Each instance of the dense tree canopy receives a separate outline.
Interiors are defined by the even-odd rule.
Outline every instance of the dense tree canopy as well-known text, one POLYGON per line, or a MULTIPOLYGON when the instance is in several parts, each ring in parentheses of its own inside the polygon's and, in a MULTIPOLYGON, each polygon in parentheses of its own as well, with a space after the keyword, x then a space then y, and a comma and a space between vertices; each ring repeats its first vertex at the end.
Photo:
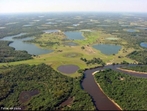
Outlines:
POLYGON ((72 102, 71 107, 66 106, 62 108, 69 109, 81 109, 81 110, 85 109, 90 110, 95 109, 95 108, 90 97, 85 91, 81 89, 80 82, 81 78, 74 79, 70 77, 65 76, 57 72, 51 68, 51 67, 44 64, 39 64, 41 65, 32 65, 34 66, 27 65, 9 66, 9 71, 5 72, 1 72, 0 77, 0 87, 1 91, 0 96, 0 106, 7 107, 13 107, 15 106, 27 109, 34 110, 49 110, 60 109, 63 107, 59 105, 69 97, 73 98, 72 102))
POLYGON ((143 72, 147 72, 147 66, 130 66, 128 67, 122 67, 125 69, 136 71, 143 72))
POLYGON ((145 50, 141 51, 134 51, 128 55, 128 57, 137 61, 140 63, 147 64, 147 51, 145 50))
POLYGON ((118 72, 114 71, 110 69, 106 69, 108 70, 105 70, 95 74, 95 77, 97 81, 100 85, 106 94, 107 95, 114 100, 115 100, 116 104, 117 102, 123 110, 147 110, 147 104, 146 106, 147 100, 147 84, 147 79, 143 78, 140 78, 132 76, 118 72))

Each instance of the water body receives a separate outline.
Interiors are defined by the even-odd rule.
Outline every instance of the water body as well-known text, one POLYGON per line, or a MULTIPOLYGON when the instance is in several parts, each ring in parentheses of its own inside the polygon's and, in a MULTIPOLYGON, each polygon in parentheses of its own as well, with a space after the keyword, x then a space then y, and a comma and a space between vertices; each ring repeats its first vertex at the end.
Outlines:
POLYGON ((48 33, 59 32, 59 30, 43 30, 43 32, 48 33))
POLYGON ((73 26, 79 26, 81 24, 73 24, 73 26))
POLYGON ((140 43, 140 46, 144 48, 147 48, 147 42, 144 42, 140 43))
POLYGON ((81 40, 85 38, 82 36, 82 32, 76 31, 67 31, 69 32, 64 32, 64 33, 67 37, 68 39, 72 39, 73 41, 73 39, 77 40, 81 40))
POLYGON ((137 30, 133 29, 128 29, 125 31, 130 32, 137 32, 137 30))
POLYGON ((29 27, 33 25, 30 24, 25 24, 27 25, 23 25, 23 27, 29 27))
POLYGON ((13 37, 18 37, 25 34, 26 33, 22 33, 17 35, 12 36, 8 36, 3 38, 4 39, 0 39, 1 40, 9 41, 13 41, 13 43, 9 44, 9 46, 15 48, 15 50, 19 50, 23 51, 24 50, 28 52, 29 54, 36 55, 46 54, 52 52, 52 50, 49 50, 40 48, 35 45, 31 43, 23 42, 24 41, 33 39, 35 38, 31 38, 17 39, 13 39, 13 37))
MULTIPOLYGON (((96 71, 97 71, 110 68, 117 71, 122 72, 126 74, 128 74, 132 76, 141 77, 147 78, 147 74, 140 74, 136 72, 131 73, 133 72, 122 71, 116 68, 122 67, 120 66, 125 66, 123 65, 106 65, 108 66, 94 68, 92 69, 85 70, 84 74, 84 78, 81 84, 84 90, 88 93, 89 93, 93 100, 95 105, 98 110, 120 110, 115 104, 110 101, 107 97, 100 89, 97 85, 97 83, 96 83, 92 74, 93 73, 96 71)), ((133 64, 129 64, 131 65, 127 65, 130 66, 137 66, 133 64)))
POLYGON ((103 54, 109 55, 113 54, 117 54, 118 52, 121 48, 122 47, 118 45, 104 44, 99 44, 97 45, 93 45, 93 49, 94 48, 101 51, 103 54))
POLYGON ((72 65, 62 65, 57 68, 57 70, 63 73, 67 74, 71 74, 76 72, 79 68, 78 66, 74 65, 70 64, 72 65))

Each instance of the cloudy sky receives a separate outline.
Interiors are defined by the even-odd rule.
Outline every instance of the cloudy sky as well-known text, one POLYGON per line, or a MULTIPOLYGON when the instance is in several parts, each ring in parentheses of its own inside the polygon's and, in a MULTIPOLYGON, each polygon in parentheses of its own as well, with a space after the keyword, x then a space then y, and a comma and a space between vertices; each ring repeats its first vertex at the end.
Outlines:
POLYGON ((70 12, 85 11, 89 12, 93 11, 100 12, 147 12, 147 0, 0 0, 0 13, 10 13, 27 12, 70 12))

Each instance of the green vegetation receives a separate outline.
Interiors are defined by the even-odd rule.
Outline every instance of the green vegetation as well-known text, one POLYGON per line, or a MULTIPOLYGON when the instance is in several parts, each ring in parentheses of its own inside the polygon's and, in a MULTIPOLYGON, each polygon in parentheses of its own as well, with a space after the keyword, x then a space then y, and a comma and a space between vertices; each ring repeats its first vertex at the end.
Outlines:
POLYGON ((140 63, 145 64, 147 64, 147 51, 145 50, 141 51, 134 51, 128 55, 128 57, 137 61, 140 63))
POLYGON ((23 108, 27 110, 51 110, 60 109, 63 107, 59 105, 69 97, 73 97, 74 98, 70 107, 66 106, 65 105, 65 109, 69 109, 94 110, 94 106, 90 97, 86 92, 82 90, 80 85, 80 81, 82 77, 75 79, 63 75, 59 73, 54 70, 49 66, 44 64, 39 64, 41 65, 31 65, 33 66, 27 65, 21 65, 5 67, 6 69, 9 68, 9 71, 4 71, 0 73, 0 87, 1 91, 0 96, 0 106, 7 107, 19 107, 23 108))
POLYGON ((98 42, 98 38, 100 37, 101 33, 101 32, 94 31, 92 32, 83 32, 83 34, 85 38, 84 40, 76 40, 74 41, 81 45, 88 45, 93 44, 97 42, 98 42))
POLYGON ((11 42, 5 41, 0 41, 0 63, 5 62, 12 62, 16 61, 25 60, 32 59, 31 55, 29 54, 25 51, 17 51, 13 48, 8 46, 11 42))
POLYGON ((131 66, 127 67, 123 67, 121 68, 126 69, 136 71, 143 72, 147 72, 147 66, 131 66))
POLYGON ((71 52, 69 53, 65 53, 63 56, 65 57, 72 58, 84 56, 80 53, 75 52, 71 52))
POLYGON ((63 44, 65 40, 65 35, 61 32, 56 32, 52 33, 45 33, 39 36, 36 36, 36 38, 32 40, 27 40, 27 42, 35 43, 36 44, 40 46, 41 47, 51 48, 54 49, 62 45, 63 45, 63 44))
POLYGON ((87 65, 92 64, 99 64, 97 65, 101 64, 103 66, 106 64, 99 58, 94 58, 90 60, 88 60, 85 58, 79 58, 87 64, 87 65))
POLYGON ((27 37, 38 36, 44 33, 42 32, 31 32, 28 34, 22 35, 18 37, 14 37, 13 39, 22 39, 27 37))
POLYGON ((124 110, 147 110, 147 104, 146 106, 147 100, 147 94, 146 96, 147 90, 147 79, 143 78, 140 78, 128 75, 118 72, 114 71, 110 69, 106 69, 108 70, 100 71, 100 72, 95 74, 95 78, 97 82, 98 82, 105 93, 107 95, 111 98, 117 103, 118 103, 120 107, 124 110))

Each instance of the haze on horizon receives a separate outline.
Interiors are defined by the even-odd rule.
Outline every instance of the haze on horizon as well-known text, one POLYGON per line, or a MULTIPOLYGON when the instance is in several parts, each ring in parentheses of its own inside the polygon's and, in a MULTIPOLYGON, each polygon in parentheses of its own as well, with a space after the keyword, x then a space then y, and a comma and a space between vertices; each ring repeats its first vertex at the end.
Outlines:
POLYGON ((30 12, 84 12, 82 11, 87 12, 147 12, 147 0, 0 0, 0 13, 13 13, 30 12))

